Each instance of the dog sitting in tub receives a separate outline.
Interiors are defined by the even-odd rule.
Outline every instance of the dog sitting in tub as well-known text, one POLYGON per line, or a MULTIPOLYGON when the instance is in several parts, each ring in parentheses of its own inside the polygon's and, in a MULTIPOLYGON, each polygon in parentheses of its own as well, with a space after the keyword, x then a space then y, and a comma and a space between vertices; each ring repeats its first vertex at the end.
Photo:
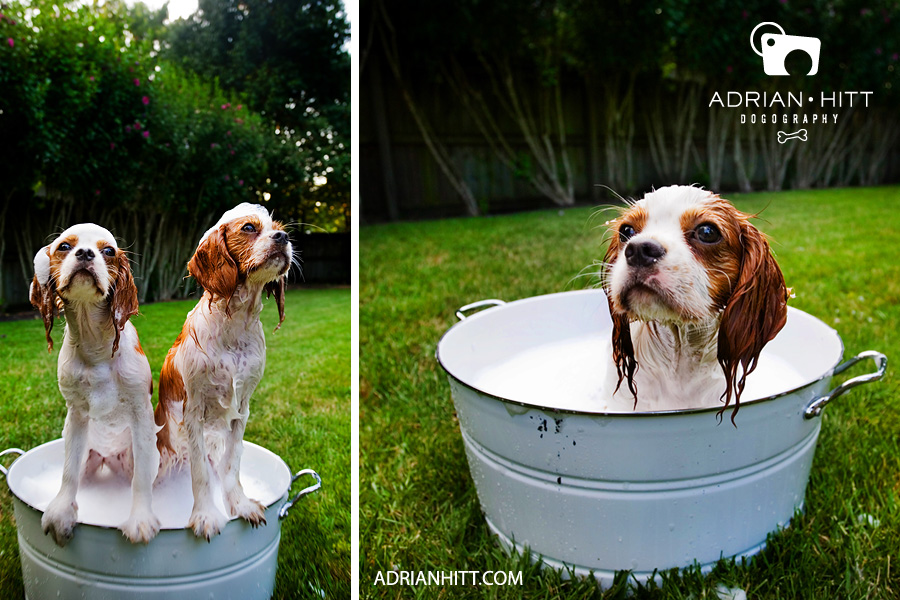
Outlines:
POLYGON ((602 408, 612 412, 645 412, 720 407, 719 417, 734 400, 733 423, 748 376, 757 366, 761 351, 785 325, 790 291, 763 235, 750 222, 751 216, 738 211, 730 202, 706 190, 691 186, 670 186, 653 191, 626 207, 619 217, 607 223, 611 234, 602 277, 613 325, 606 390, 615 390, 602 408))
POLYGON ((128 258, 109 231, 91 222, 67 228, 52 242, 38 251, 34 258, 34 276, 30 289, 30 301, 41 312, 49 351, 53 345, 51 333, 55 318, 62 312, 66 319, 65 332, 58 359, 58 386, 66 402, 67 412, 63 433, 65 453, 60 490, 44 511, 41 528, 61 547, 72 539, 77 521, 77 492, 83 480, 98 473, 102 467, 131 481, 132 503, 130 517, 118 527, 131 542, 147 543, 159 532, 160 524, 152 509, 152 487, 158 471, 159 454, 155 444, 157 429, 153 422, 151 369, 130 318, 138 313, 138 298, 128 258))
POLYGON ((260 319, 263 292, 274 295, 279 315, 278 329, 284 321, 285 280, 293 260, 292 246, 282 224, 272 219, 267 209, 259 205, 243 203, 224 213, 217 223, 204 234, 188 264, 188 271, 204 289, 202 298, 187 316, 181 333, 166 356, 160 375, 159 400, 155 414, 156 423, 160 426, 157 443, 161 456, 161 478, 187 464, 190 469, 194 502, 188 525, 198 537, 210 540, 221 532, 228 520, 215 503, 215 480, 220 481, 225 510, 255 527, 266 524, 265 505, 245 495, 240 479, 240 464, 251 396, 263 376, 266 360, 265 336, 260 319))

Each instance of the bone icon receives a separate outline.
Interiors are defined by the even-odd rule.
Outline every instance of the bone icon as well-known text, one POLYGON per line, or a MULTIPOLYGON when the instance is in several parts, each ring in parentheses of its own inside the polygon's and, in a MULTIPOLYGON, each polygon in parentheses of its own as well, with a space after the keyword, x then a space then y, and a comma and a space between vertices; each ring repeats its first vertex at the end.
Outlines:
POLYGON ((782 144, 789 140, 793 139, 797 139, 801 141, 807 141, 807 129, 801 129, 797 131, 792 133, 786 133, 779 130, 777 134, 778 138, 778 143, 782 144))

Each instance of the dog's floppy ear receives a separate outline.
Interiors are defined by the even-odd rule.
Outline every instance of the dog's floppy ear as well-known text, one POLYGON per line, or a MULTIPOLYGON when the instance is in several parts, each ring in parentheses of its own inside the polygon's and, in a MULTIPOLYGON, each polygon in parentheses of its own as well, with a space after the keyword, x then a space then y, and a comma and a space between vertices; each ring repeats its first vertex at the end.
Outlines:
POLYGON ((286 276, 283 275, 274 281, 266 284, 264 288, 266 292, 267 298, 271 295, 274 295, 279 313, 279 322, 274 331, 277 331, 281 326, 285 318, 284 307, 284 301, 285 285, 286 276))
POLYGON ((733 422, 739 408, 740 397, 745 387, 746 378, 757 366, 759 356, 763 348, 785 325, 787 317, 787 301, 790 294, 780 269, 772 254, 765 237, 743 216, 740 221, 743 253, 738 281, 723 311, 718 338, 718 359, 726 377, 725 405, 719 413, 725 412, 733 396, 736 405, 731 417, 733 422))
POLYGON ((118 349, 120 335, 130 317, 138 314, 139 306, 137 289, 131 272, 129 260, 123 250, 117 250, 116 260, 117 266, 116 278, 110 293, 110 306, 114 322, 115 334, 112 350, 113 357, 118 349))
POLYGON ((623 379, 627 381, 627 385, 634 398, 636 407, 637 399, 637 392, 634 377, 638 367, 635 356, 630 330, 630 323, 627 315, 621 314, 612 316, 613 325, 612 338, 613 359, 615 363, 618 376, 618 382, 614 393, 620 389, 623 379))
POLYGON ((634 398, 636 407, 637 401, 637 392, 634 377, 638 367, 635 356, 630 329, 630 322, 627 314, 615 309, 608 283, 609 272, 619 253, 620 244, 618 235, 614 229, 604 260, 604 278, 607 282, 604 287, 609 305, 609 310, 613 325, 612 334, 612 353, 618 376, 618 380, 614 394, 620 389, 623 380, 627 380, 627 385, 634 398))
POLYGON ((236 291, 239 281, 239 273, 238 266, 228 250, 225 237, 226 225, 224 224, 212 231, 201 243, 188 263, 188 271, 206 291, 210 292, 210 307, 216 296, 226 299, 225 313, 230 316, 229 306, 230 300, 236 291))
POLYGON ((56 282, 52 280, 50 269, 50 245, 39 249, 33 260, 35 274, 30 285, 29 295, 31 304, 39 310, 45 327, 45 333, 48 346, 48 352, 52 351, 53 345, 51 334, 55 318, 59 315, 56 303, 56 282))

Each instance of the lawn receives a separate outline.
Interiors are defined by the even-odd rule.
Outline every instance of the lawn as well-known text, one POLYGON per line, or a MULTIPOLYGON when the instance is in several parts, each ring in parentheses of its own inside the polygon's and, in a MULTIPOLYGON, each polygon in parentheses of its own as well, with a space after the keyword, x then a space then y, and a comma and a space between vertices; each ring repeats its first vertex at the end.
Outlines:
MULTIPOLYGON (((594 209, 554 210, 498 217, 370 226, 360 231, 360 587, 363 597, 470 598, 610 598, 624 595, 621 584, 603 591, 591 580, 564 581, 559 573, 532 568, 520 557, 507 558, 493 541, 479 509, 445 375, 433 358, 438 339, 455 322, 454 309, 485 297, 509 300, 597 285, 590 266, 603 257, 603 224, 609 216, 594 209), (500 587, 374 586, 377 575, 393 569, 417 571, 523 571, 523 585, 500 587)), ((667 572, 660 588, 636 590, 638 598, 717 598, 717 587, 741 588, 754 600, 796 598, 897 598, 900 594, 900 438, 900 398, 892 365, 883 381, 858 388, 826 408, 803 515, 796 516, 790 528, 771 538, 766 549, 746 564, 722 561, 707 578, 690 569, 681 575, 667 572)), ((900 262, 895 245, 900 236, 900 187, 749 194, 731 197, 744 212, 763 212, 755 224, 769 236, 786 279, 797 295, 790 304, 823 320, 841 333, 847 358, 869 348, 881 351, 894 361, 900 359, 900 262)))
MULTIPOLYGON (((280 331, 272 333, 279 317, 273 301, 267 301, 262 317, 267 339, 267 370, 251 401, 251 412, 245 438, 279 454, 293 471, 313 467, 323 478, 322 490, 301 500, 282 523, 275 598, 342 598, 350 595, 350 289, 307 289, 287 291, 285 305, 286 319, 280 331)), ((60 437, 66 409, 56 383, 57 356, 63 328, 55 327, 56 350, 48 355, 41 320, 0 323, 0 449, 15 447, 27 449, 60 437)), ((197 301, 178 301, 141 306, 141 315, 133 319, 157 381, 164 356, 180 331, 186 314, 197 301)), ((11 495, 5 484, 0 487, 0 599, 24 597, 11 495)))

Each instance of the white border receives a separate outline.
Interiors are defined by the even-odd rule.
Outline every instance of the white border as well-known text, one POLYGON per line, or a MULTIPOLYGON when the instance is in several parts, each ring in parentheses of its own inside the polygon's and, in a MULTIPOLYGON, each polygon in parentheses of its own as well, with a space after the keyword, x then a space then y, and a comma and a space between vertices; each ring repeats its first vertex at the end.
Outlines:
POLYGON ((360 552, 359 503, 360 486, 359 469, 359 209, 359 183, 360 165, 358 148, 359 140, 359 20, 357 0, 344 0, 351 28, 350 54, 351 58, 351 255, 351 446, 351 583, 351 598, 360 598, 359 559, 360 552))

